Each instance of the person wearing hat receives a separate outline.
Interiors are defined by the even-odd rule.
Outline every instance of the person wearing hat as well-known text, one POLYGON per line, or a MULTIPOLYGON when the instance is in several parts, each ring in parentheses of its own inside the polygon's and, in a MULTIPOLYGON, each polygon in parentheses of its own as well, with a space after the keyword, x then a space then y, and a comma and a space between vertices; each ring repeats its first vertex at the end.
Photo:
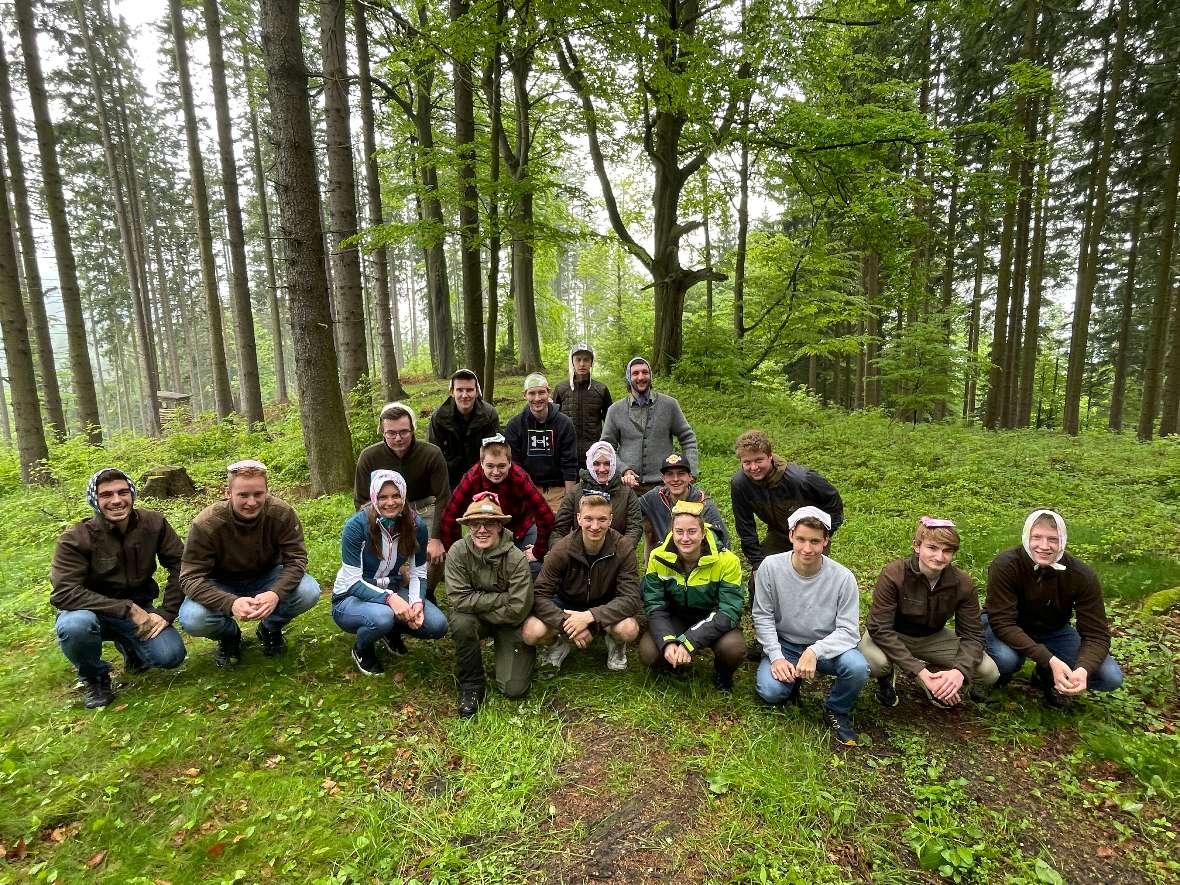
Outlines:
POLYGON ((444 637, 448 627, 446 616, 424 596, 427 574, 426 554, 427 532, 425 521, 406 506, 406 482, 398 472, 377 470, 370 479, 370 503, 348 519, 343 527, 341 541, 342 562, 333 587, 331 614, 339 628, 356 636, 351 655, 359 671, 368 676, 385 672, 377 653, 377 644, 384 644, 390 652, 406 654, 402 633, 427 641, 444 637))
POLYGON ((617 470, 617 457, 612 446, 607 442, 599 440, 591 444, 585 456, 586 469, 581 471, 579 483, 564 498, 555 518, 551 541, 555 543, 577 529, 577 515, 582 497, 588 493, 603 493, 609 501, 612 512, 611 527, 625 538, 636 549, 644 529, 638 496, 632 488, 622 483, 617 470))
POLYGON ((575 486, 578 476, 577 441, 573 422, 551 401, 548 380, 538 372, 526 376, 524 384, 525 408, 508 421, 504 435, 512 450, 513 459, 530 477, 542 494, 553 512, 557 510, 565 493, 575 486))
POLYGON ((451 375, 450 394, 444 403, 431 415, 428 430, 428 441, 439 448, 446 460, 450 488, 455 489, 466 472, 478 461, 481 440, 500 432, 500 420, 496 408, 483 399, 478 376, 469 369, 461 368, 451 375))
POLYGON ((611 443, 618 452, 623 481, 634 488, 640 496, 661 483, 659 467, 673 450, 673 440, 679 441, 681 453, 688 463, 691 475, 698 476, 698 449, 696 437, 676 398, 653 391, 651 366, 646 359, 636 356, 628 362, 625 374, 628 396, 612 404, 607 413, 601 438, 611 443))
POLYGON ((577 462, 585 461, 590 445, 600 439, 603 425, 607 412, 612 403, 612 396, 604 383, 591 377, 595 355, 593 349, 585 341, 575 345, 568 354, 569 377, 559 382, 554 391, 553 399, 563 413, 573 421, 576 435, 577 462))
POLYGON ((1040 508, 1026 517, 1021 545, 1000 553, 989 566, 983 621, 987 651, 998 667, 1001 685, 1007 684, 1029 657, 1037 664, 1034 673, 1047 705, 1059 708, 1068 707, 1072 698, 1088 691, 1111 691, 1123 685, 1122 669, 1110 654, 1110 635, 1100 584, 1094 571, 1066 550, 1067 534, 1064 519, 1055 511, 1040 508))
POLYGON ((961 702, 963 685, 972 684, 972 696, 982 696, 1000 676, 993 660, 985 654, 978 596, 973 578, 952 563, 961 543, 955 522, 923 515, 914 531, 911 556, 888 563, 878 578, 864 632, 858 647, 870 665, 870 674, 877 682, 875 697, 884 708, 899 704, 895 683, 898 668, 915 681, 934 705, 946 709, 961 702), (954 617, 954 631, 947 628, 949 618, 954 617))
POLYGON ((484 492, 475 496, 459 521, 469 532, 447 552, 445 580, 450 608, 450 626, 456 658, 456 674, 459 690, 458 713, 463 719, 474 715, 484 700, 486 683, 480 640, 490 637, 494 640, 495 679, 498 689, 508 698, 521 698, 527 693, 536 653, 521 637, 521 626, 533 607, 533 586, 528 561, 503 528, 513 517, 504 513, 496 493, 484 492))
POLYGON ((215 664, 225 667, 241 659, 241 632, 238 621, 258 621, 257 636, 264 656, 279 656, 288 646, 282 630, 290 621, 313 607, 320 597, 320 585, 307 572, 307 554, 301 522, 293 507, 268 492, 266 465, 251 459, 227 465, 227 498, 203 509, 191 523, 185 546, 179 581, 186 597, 179 610, 179 621, 190 636, 216 639, 215 664))
POLYGON ((756 675, 756 693, 768 704, 799 703, 801 682, 813 679, 817 672, 836 677, 824 705, 825 719, 837 744, 856 747, 859 738, 848 716, 869 674, 869 665, 857 647, 859 636, 859 588, 851 571, 824 555, 832 528, 832 516, 819 508, 804 505, 787 517, 792 551, 769 555, 760 563, 752 610, 755 631, 764 653, 756 675))
POLYGON ((569 653, 571 640, 580 649, 586 648, 598 632, 606 638, 608 670, 623 671, 627 665, 626 645, 639 637, 640 628, 637 619, 641 609, 640 583, 633 543, 611 527, 612 501, 608 493, 589 489, 578 501, 578 530, 556 543, 547 556, 535 584, 533 612, 522 628, 522 637, 530 646, 547 645, 544 661, 558 669, 569 653))
POLYGON ((692 664, 694 657, 708 647, 714 651, 714 686, 724 694, 732 691, 734 673, 745 658, 745 643, 740 623, 744 600, 741 588, 741 566, 736 554, 719 547, 715 536, 705 523, 702 503, 679 501, 672 509, 672 527, 664 542, 650 553, 643 583, 643 599, 649 625, 639 641, 639 654, 644 664, 657 672, 677 671, 692 664))
POLYGON ((95 515, 68 528, 57 540, 50 573, 51 603, 59 612, 54 626, 61 650, 84 683, 84 707, 91 709, 108 705, 115 698, 108 663, 102 659, 103 640, 112 641, 124 656, 124 671, 131 674, 151 668, 172 669, 180 666, 186 655, 185 644, 173 625, 183 598, 179 577, 184 546, 163 514, 136 505, 137 493, 130 476, 117 468, 105 468, 90 476, 85 496, 95 515), (154 579, 158 561, 169 573, 160 606, 154 604, 160 589, 154 579))
POLYGON ((687 462, 680 454, 673 452, 666 457, 660 468, 663 483, 642 495, 639 501, 647 550, 651 550, 665 538, 670 530, 672 509, 678 501, 698 502, 704 505, 703 515, 706 523, 713 531, 721 548, 730 549, 727 527, 716 505, 703 489, 695 484, 687 462))
POLYGON ((358 459, 354 479, 354 503, 357 510, 369 503, 371 474, 377 470, 396 471, 404 477, 406 484, 407 505, 427 521, 429 537, 426 550, 428 563, 427 598, 434 602, 434 590, 442 578, 445 548, 441 540, 441 515, 450 499, 451 489, 447 462, 438 446, 416 439, 416 420, 413 410, 405 403, 394 402, 384 405, 379 415, 377 430, 383 439, 363 449, 358 459))

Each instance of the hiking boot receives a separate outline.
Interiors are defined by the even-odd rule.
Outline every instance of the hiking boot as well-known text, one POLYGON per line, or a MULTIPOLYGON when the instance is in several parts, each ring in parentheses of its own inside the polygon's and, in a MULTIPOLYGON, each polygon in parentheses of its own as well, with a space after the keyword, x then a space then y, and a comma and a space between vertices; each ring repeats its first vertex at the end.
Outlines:
POLYGON ((734 680, 733 673, 714 669, 713 676, 713 683, 718 692, 727 695, 732 693, 734 685, 734 680))
POLYGON ((383 637, 378 641, 377 645, 391 655, 398 656, 404 656, 408 654, 408 649, 400 633, 395 631, 383 637))
POLYGON ((969 696, 972 702, 976 704, 984 704, 988 703, 992 700, 991 687, 978 683, 973 683, 970 689, 969 696))
POLYGON ((128 675, 135 675, 145 672, 150 669, 150 665, 142 657, 134 647, 118 640, 113 643, 124 658, 124 673, 128 675))
POLYGON ((559 635, 555 641, 542 652, 542 663, 550 666, 556 669, 560 669, 564 661, 569 655, 571 650, 571 646, 567 637, 563 635, 559 635))
POLYGON ((1037 666, 1034 671, 1032 683, 1041 689, 1045 706, 1060 710, 1067 710, 1073 707, 1073 699, 1058 692, 1055 687, 1052 672, 1049 668, 1037 666))
POLYGON ((607 660, 607 666, 609 670, 616 671, 625 671, 627 668, 627 647, 625 642, 619 640, 607 633, 605 639, 608 653, 607 660))
POLYGON ((825 706, 825 721, 829 728, 833 739, 840 745, 850 747, 858 746, 859 736, 852 726, 848 714, 838 713, 825 706))
POLYGON ((109 672, 104 672, 99 676, 85 680, 84 706, 87 710, 107 706, 113 701, 115 696, 109 672))
POLYGON ((288 646, 281 628, 270 629, 260 622, 256 635, 261 647, 262 653, 268 657, 273 657, 281 654, 286 651, 288 646))
POLYGON ((1006 687, 1012 680, 1014 673, 1002 673, 995 684, 995 687, 1006 687))
POLYGON ((219 667, 226 667, 241 662, 241 634, 235 625, 234 632, 231 636, 219 639, 214 654, 214 662, 219 667))
POLYGON ((877 679, 874 695, 879 704, 884 708, 892 708, 898 706, 899 700, 895 685, 896 681, 896 671, 891 669, 890 673, 877 679))
POLYGON ((460 718, 469 718, 475 715, 484 699, 484 688, 482 687, 470 687, 461 689, 458 705, 458 714, 460 718))
POLYGON ((352 659, 361 673, 368 676, 378 675, 384 672, 384 668, 371 645, 368 649, 363 649, 355 643, 351 650, 352 659))

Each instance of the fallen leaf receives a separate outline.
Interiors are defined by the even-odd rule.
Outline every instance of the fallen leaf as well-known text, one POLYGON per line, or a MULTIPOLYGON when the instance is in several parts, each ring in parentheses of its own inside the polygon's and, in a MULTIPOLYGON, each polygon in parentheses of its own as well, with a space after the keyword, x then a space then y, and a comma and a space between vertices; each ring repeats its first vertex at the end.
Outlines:
POLYGON ((284 757, 280 755, 267 756, 264 766, 269 769, 277 767, 284 757))
POLYGON ((223 854, 226 848, 226 843, 222 842, 216 842, 207 849, 207 852, 210 857, 217 858, 223 854))
POLYGON ((87 869, 93 869, 100 865, 106 858, 108 851, 106 850, 102 850, 91 856, 85 865, 87 869))
POLYGON ((113 712, 120 712, 125 710, 129 707, 127 703, 122 703, 112 708, 113 712))
POLYGON ((50 841, 59 844, 76 835, 82 830, 82 822, 74 822, 69 824, 57 827, 48 832, 46 838, 50 841))
POLYGON ((1108 859, 1114 856, 1114 850, 1108 846, 1102 845, 1097 848, 1096 853, 1099 858, 1108 859))
POLYGON ((321 786, 328 794, 333 796, 338 795, 342 792, 336 781, 330 778, 326 778, 321 786))
POLYGON ((392 678, 394 682, 399 684, 404 682, 405 676, 404 672, 399 671, 394 673, 392 678))
POLYGON ((188 835, 188 830, 184 829, 181 829, 174 833, 171 841, 172 841, 173 846, 178 847, 182 846, 188 835))
POLYGON ((199 776, 201 772, 199 768, 192 767, 185 770, 183 773, 186 777, 195 778, 199 776))
POLYGON ((13 860, 18 861, 23 860, 27 854, 27 849, 25 841, 23 837, 21 837, 13 848, 12 856, 13 860))

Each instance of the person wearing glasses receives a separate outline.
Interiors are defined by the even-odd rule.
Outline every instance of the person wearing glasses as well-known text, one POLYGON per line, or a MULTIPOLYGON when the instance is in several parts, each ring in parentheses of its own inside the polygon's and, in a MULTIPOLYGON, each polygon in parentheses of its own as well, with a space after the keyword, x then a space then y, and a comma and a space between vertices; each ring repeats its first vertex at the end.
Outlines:
POLYGON ((888 563, 879 575, 859 648, 869 664, 871 677, 876 680, 875 697, 884 708, 896 707, 899 701, 895 683, 898 668, 918 684, 935 707, 948 708, 962 702, 965 687, 970 685, 972 697, 981 698, 999 678, 999 670, 985 651, 978 595, 973 578, 952 563, 962 541, 952 520, 922 516, 913 535, 911 556, 888 563), (952 616, 955 623, 953 632, 946 626, 952 616))
POLYGON ((426 547, 428 563, 427 598, 434 602, 434 591, 442 577, 445 548, 441 540, 441 516, 449 501, 451 492, 447 463, 441 450, 433 443, 416 440, 416 421, 412 409, 399 401, 384 405, 380 413, 377 428, 382 440, 364 449, 358 458, 354 480, 354 504, 358 510, 370 502, 370 477, 375 470, 396 471, 405 478, 407 505, 426 520, 429 538, 426 547))
POLYGON ((458 714, 463 718, 474 716, 484 700, 486 681, 482 657, 481 639, 492 637, 494 642, 495 679, 498 689, 508 698, 519 698, 527 694, 537 651, 521 637, 521 626, 533 607, 533 590, 528 561, 504 529, 513 517, 504 513, 496 492, 477 493, 458 521, 467 528, 469 533, 450 548, 447 555, 445 579, 450 607, 450 625, 456 659, 456 674, 459 690, 458 714))
POLYGON ((336 624, 343 630, 357 636, 351 654, 358 669, 365 675, 377 675, 385 671, 376 649, 380 643, 393 653, 406 654, 403 634, 426 640, 441 639, 447 632, 447 619, 435 604, 424 598, 427 575, 426 553, 427 529, 424 519, 406 507, 406 482, 398 472, 377 470, 370 480, 370 502, 346 521, 341 536, 341 563, 333 589, 331 614, 336 624), (407 563, 406 576, 401 573, 407 563))
POLYGON ((180 582, 186 597, 178 612, 181 625, 189 635, 218 640, 214 659, 217 666, 227 666, 241 660, 241 622, 258 621, 256 634, 264 656, 280 655, 288 646, 282 631, 293 619, 312 608, 320 597, 320 586, 307 571, 307 553, 302 525, 293 507, 268 492, 267 467, 257 460, 244 460, 228 465, 226 499, 204 508, 190 526, 182 560, 180 582))
POLYGON ((512 451, 503 435, 497 434, 482 440, 479 462, 467 472, 454 491, 442 516, 440 532, 444 546, 449 550, 460 538, 460 517, 480 493, 494 492, 508 513, 507 528, 517 547, 524 552, 534 576, 539 573, 542 559, 547 551, 554 520, 553 512, 526 472, 512 460, 512 451))

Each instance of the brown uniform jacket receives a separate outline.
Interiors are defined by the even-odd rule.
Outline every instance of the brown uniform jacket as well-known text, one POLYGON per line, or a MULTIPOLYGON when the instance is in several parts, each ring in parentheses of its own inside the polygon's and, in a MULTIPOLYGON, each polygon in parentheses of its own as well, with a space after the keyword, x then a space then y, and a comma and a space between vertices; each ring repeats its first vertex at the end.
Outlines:
POLYGON ((247 522, 236 517, 228 500, 220 501, 204 509, 191 524, 184 550, 180 579, 184 594, 207 608, 229 614, 237 597, 214 586, 209 579, 228 582, 243 581, 259 577, 281 564, 284 569, 271 589, 282 599, 295 589, 307 571, 307 556, 302 525, 294 508, 272 494, 257 518, 247 522))
POLYGON ((170 622, 174 620, 184 597, 179 580, 183 550, 182 542, 163 515, 151 510, 136 508, 130 513, 126 531, 117 530, 103 517, 96 515, 73 526, 61 535, 55 548, 50 575, 52 589, 50 603, 60 610, 87 610, 114 617, 127 618, 131 603, 149 610, 160 589, 154 578, 158 560, 169 572, 162 602, 157 612, 170 622))
POLYGON ((591 612, 599 626, 605 628, 639 614, 643 607, 634 546, 613 529, 608 530, 600 555, 591 561, 585 550, 580 529, 564 538, 550 549, 543 562, 542 570, 535 582, 533 614, 550 628, 560 630, 565 618, 563 609, 554 601, 555 597, 591 612))
POLYGON ((955 632, 961 642, 953 666, 970 680, 985 650, 978 597, 975 583, 971 576, 952 564, 946 567, 933 588, 922 574, 916 554, 889 563, 879 575, 867 620, 867 630, 873 641, 893 663, 911 676, 916 676, 926 666, 912 655, 900 638, 899 634, 915 637, 931 636, 944 628, 951 617, 955 617, 955 632))
POLYGON ((1081 637, 1077 666, 1094 673, 1109 653, 1110 635, 1099 581, 1094 571, 1066 551, 1060 562, 1066 567, 1064 571, 1047 568, 1035 568, 1032 560, 1022 547, 1015 547, 998 554, 989 567, 985 606, 990 626, 997 638, 1019 654, 1047 667, 1053 655, 1044 645, 1036 641, 1031 634, 1042 634, 1056 630, 1068 624, 1076 610, 1076 628, 1081 637))
POLYGON ((452 494, 447 463, 439 446, 415 439, 402 459, 383 441, 368 446, 361 452, 356 466, 354 482, 354 503, 358 509, 370 501, 370 477, 372 472, 379 469, 396 471, 402 475, 406 483, 406 503, 415 510, 423 510, 433 505, 433 516, 428 525, 430 539, 441 539, 441 519, 452 494))

